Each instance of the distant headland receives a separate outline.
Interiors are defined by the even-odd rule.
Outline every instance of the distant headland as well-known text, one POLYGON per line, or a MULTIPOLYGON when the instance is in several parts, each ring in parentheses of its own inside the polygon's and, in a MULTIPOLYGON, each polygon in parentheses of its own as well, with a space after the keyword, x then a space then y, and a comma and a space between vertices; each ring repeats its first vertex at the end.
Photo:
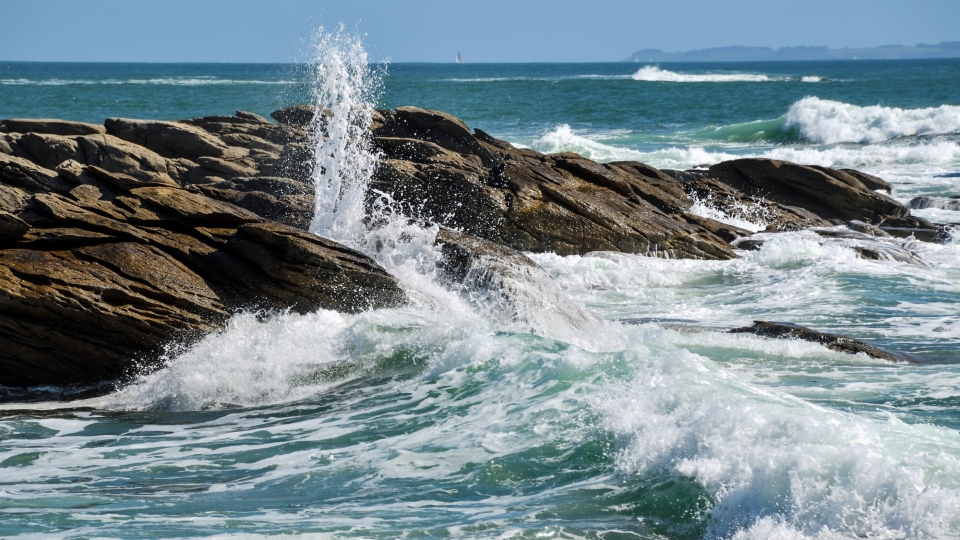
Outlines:
POLYGON ((941 58, 960 58, 960 40, 935 44, 918 44, 914 46, 888 45, 871 48, 852 48, 832 49, 825 47, 804 46, 779 48, 736 46, 703 49, 681 52, 667 52, 657 49, 648 49, 638 50, 622 61, 627 62, 737 62, 760 61, 802 61, 825 60, 885 60, 941 58))

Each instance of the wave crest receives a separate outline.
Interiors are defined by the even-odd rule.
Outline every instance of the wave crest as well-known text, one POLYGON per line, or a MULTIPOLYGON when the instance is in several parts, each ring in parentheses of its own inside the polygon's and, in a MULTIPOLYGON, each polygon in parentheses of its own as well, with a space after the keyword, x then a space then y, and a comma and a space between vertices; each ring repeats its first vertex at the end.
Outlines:
POLYGON ((960 130, 960 107, 948 105, 932 108, 908 109, 879 106, 860 106, 814 97, 806 97, 793 104, 788 112, 785 126, 798 128, 804 140, 821 144, 854 143, 874 143, 902 137, 958 134, 960 130))
POLYGON ((722 74, 686 74, 663 70, 656 66, 644 66, 634 73, 632 79, 639 81, 663 82, 765 82, 779 80, 762 74, 734 73, 722 74))

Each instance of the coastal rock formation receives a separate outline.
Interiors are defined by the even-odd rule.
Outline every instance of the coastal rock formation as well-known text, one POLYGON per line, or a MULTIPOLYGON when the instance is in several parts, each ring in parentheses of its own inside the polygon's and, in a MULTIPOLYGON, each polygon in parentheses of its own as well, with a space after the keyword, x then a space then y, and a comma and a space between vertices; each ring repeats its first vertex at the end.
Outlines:
MULTIPOLYGON (((110 118, 103 126, 47 119, 11 119, 0 121, 0 385, 97 384, 129 373, 139 365, 155 366, 169 347, 188 343, 217 328, 237 310, 291 310, 306 312, 322 308, 348 312, 403 304, 405 295, 397 281, 364 254, 306 232, 314 212, 314 156, 307 130, 322 130, 327 111, 297 105, 272 114, 279 124, 248 112, 170 122, 110 118)), ((545 154, 512 146, 441 112, 403 107, 375 113, 370 137, 381 155, 367 202, 385 204, 410 218, 438 224, 442 258, 437 274, 470 296, 479 291, 512 310, 509 296, 527 293, 529 306, 548 289, 521 291, 529 282, 549 285, 550 277, 519 251, 583 254, 600 251, 634 253, 674 258, 727 259, 760 242, 750 231, 693 213, 695 204, 708 200, 718 210, 756 210, 772 231, 812 228, 827 239, 859 242, 861 257, 924 264, 890 237, 942 238, 943 228, 909 215, 909 209, 879 193, 890 185, 864 173, 758 159, 741 159, 691 171, 662 171, 638 162, 596 163, 571 153, 545 154)))
POLYGON ((598 164, 571 153, 546 155, 527 149, 520 149, 477 130, 474 135, 460 120, 440 112, 405 107, 383 112, 382 124, 373 130, 374 142, 384 155, 372 186, 396 200, 416 218, 430 220, 484 239, 525 251, 582 254, 592 251, 617 251, 677 258, 727 259, 735 256, 725 241, 700 224, 707 218, 684 219, 683 209, 691 205, 677 182, 641 164, 598 164))
POLYGON ((788 323, 784 323, 761 321, 755 321, 752 326, 730 330, 730 333, 750 333, 762 336, 783 339, 797 339, 819 343, 831 350, 851 354, 863 353, 871 357, 899 363, 917 363, 918 359, 912 355, 884 350, 852 338, 835 334, 820 332, 801 326, 788 323))
POLYGON ((260 215, 179 185, 164 171, 143 167, 139 178, 67 159, 53 171, 21 157, 0 153, 0 344, 0 385, 22 387, 46 384, 98 384, 130 373, 141 363, 154 364, 171 344, 186 344, 218 328, 236 310, 288 310, 307 312, 322 308, 348 312, 402 304, 406 298, 398 283, 372 260, 356 251, 288 225, 267 221, 260 215))

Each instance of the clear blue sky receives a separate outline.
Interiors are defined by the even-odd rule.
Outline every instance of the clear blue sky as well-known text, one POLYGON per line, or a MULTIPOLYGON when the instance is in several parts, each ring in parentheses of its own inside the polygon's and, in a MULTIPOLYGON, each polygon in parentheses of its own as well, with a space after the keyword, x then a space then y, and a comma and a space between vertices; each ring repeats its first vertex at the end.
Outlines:
POLYGON ((468 0, 376 1, 358 0, 278 0, 269 2, 248 0, 0 0, 0 60, 172 62, 284 62, 300 60, 306 39, 315 27, 342 22, 364 33, 373 59, 389 58, 394 61, 450 62, 458 50, 468 62, 546 62, 617 61, 638 49, 655 48, 672 51, 732 45, 862 47, 960 40, 960 0, 590 0, 468 0))

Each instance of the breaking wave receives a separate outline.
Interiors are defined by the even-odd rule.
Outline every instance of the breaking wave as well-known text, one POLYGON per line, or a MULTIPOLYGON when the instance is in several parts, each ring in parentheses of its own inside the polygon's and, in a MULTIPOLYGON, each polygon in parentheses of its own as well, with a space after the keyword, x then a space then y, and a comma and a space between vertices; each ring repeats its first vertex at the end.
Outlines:
POLYGON ((933 108, 909 109, 879 106, 860 106, 814 97, 806 97, 793 104, 784 116, 775 119, 759 120, 703 129, 692 134, 694 139, 734 143, 750 143, 767 141, 775 143, 852 144, 873 144, 900 138, 951 135, 960 134, 960 106, 944 105, 933 108))
POLYGON ((944 105, 934 108, 906 109, 876 105, 864 107, 815 97, 806 97, 792 105, 786 116, 785 128, 796 127, 804 140, 820 144, 855 143, 867 144, 903 137, 960 134, 960 106, 944 105))
POLYGON ((960 161, 960 144, 952 141, 916 141, 904 144, 873 144, 855 147, 845 146, 820 147, 800 146, 779 146, 758 152, 711 150, 701 146, 677 146, 645 152, 625 147, 603 143, 575 133, 569 125, 562 125, 542 135, 531 144, 533 148, 544 153, 573 152, 596 161, 604 162, 634 160, 643 162, 659 168, 676 169, 694 168, 700 165, 711 165, 722 161, 744 157, 764 157, 814 165, 834 167, 874 167, 887 165, 922 164, 944 166, 960 161))
POLYGON ((714 73, 700 74, 678 73, 662 69, 656 66, 644 66, 631 76, 635 81, 664 82, 698 83, 707 82, 763 82, 774 81, 783 79, 760 74, 738 73, 714 73))

